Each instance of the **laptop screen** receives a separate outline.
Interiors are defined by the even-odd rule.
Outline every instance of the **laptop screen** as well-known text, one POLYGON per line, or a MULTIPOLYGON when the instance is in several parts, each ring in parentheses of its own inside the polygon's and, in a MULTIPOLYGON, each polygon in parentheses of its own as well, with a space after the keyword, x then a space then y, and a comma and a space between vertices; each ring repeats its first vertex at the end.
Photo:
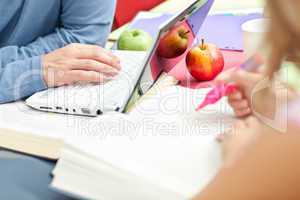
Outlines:
POLYGON ((154 39, 153 47, 149 51, 147 57, 145 60, 145 65, 134 91, 130 99, 127 103, 127 107, 138 98, 143 95, 154 85, 156 81, 163 72, 169 73, 171 71, 177 68, 186 67, 185 60, 188 50, 200 40, 197 35, 214 1, 215 0, 195 0, 188 6, 177 14, 173 15, 168 14, 158 15, 154 18, 142 20, 132 24, 130 28, 137 28, 142 29, 150 34, 154 39), (172 46, 175 42, 178 45, 172 46))

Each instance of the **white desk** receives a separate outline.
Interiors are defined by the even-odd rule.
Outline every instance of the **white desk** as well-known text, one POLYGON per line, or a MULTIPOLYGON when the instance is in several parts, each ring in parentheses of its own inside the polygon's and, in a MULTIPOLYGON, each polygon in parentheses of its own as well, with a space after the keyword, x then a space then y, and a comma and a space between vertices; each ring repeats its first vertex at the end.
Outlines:
MULTIPOLYGON (((12 125, 15 123, 15 127, 22 129, 32 129, 27 125, 33 124, 37 129, 45 123, 46 123, 46 127, 49 126, 49 122, 55 123, 50 127, 56 129, 58 134, 63 131, 61 124, 68 122, 68 117, 63 115, 59 115, 44 113, 33 111, 21 104, 15 103, 14 104, 0 105, 0 124, 12 125)), ((233 0, 216 0, 213 10, 239 9, 244 8, 253 8, 260 7, 261 3, 261 0, 239 0, 241 1, 233 0)), ((189 1, 179 0, 167 0, 165 3, 152 10, 155 12, 167 12, 165 11, 173 12, 177 10, 173 8, 179 8, 189 1)), ((0 150, 0 159, 10 158, 12 159, 16 158, 20 158, 24 159, 24 157, 19 154, 9 152, 0 150)), ((50 165, 49 169, 44 171, 41 178, 50 177, 51 166, 50 165)), ((47 182, 48 180, 42 182, 39 186, 40 187, 48 188, 47 182)), ((123 30, 119 29, 120 30, 115 32, 112 36, 117 35, 123 30)), ((39 160, 33 160, 36 162, 41 163, 39 160)), ((109 41, 108 46, 113 45, 109 41)), ((73 117, 78 120, 81 117, 73 117)), ((52 165, 50 163, 47 164, 52 165)))
MULTIPOLYGON (((22 109, 26 108, 21 106, 21 107, 16 104, 9 104, 7 105, 0 105, 0 124, 3 123, 10 126, 9 123, 13 123, 19 121, 18 129, 22 129, 22 126, 24 126, 24 130, 28 128, 28 124, 33 123, 28 119, 32 120, 33 115, 27 118, 26 113, 35 112, 33 111, 24 110, 20 113, 16 115, 16 110, 14 111, 13 105, 17 106, 18 109, 22 109), (9 119, 12 120, 8 123, 7 123, 9 119), (14 118, 17 117, 19 117, 19 119, 14 118)), ((250 0, 246 1, 226 0, 216 0, 214 5, 212 9, 212 12, 218 11, 231 10, 247 8, 257 8, 263 6, 263 0, 250 0)), ((173 13, 179 10, 188 4, 190 0, 166 0, 166 1, 152 10, 152 12, 168 12, 173 13)), ((55 127, 58 127, 56 131, 64 131, 60 129, 61 125, 58 125, 67 120, 60 116, 56 118, 55 114, 45 115, 41 114, 42 118, 48 118, 54 121, 52 123, 57 123, 55 127)), ((125 26, 115 31, 111 34, 110 39, 107 46, 112 46, 114 42, 118 37, 121 32, 127 27, 125 26)), ((36 123, 40 125, 44 123, 36 123)), ((37 112, 38 116, 41 113, 37 112)), ((39 119, 34 119, 33 117, 34 121, 39 119)), ((54 129, 49 129, 52 130, 54 129)))

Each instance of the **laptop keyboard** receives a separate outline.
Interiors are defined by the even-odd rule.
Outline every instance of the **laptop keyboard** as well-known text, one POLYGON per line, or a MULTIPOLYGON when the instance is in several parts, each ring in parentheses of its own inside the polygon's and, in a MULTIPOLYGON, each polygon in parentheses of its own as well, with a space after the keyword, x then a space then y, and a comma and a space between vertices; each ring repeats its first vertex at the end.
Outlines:
POLYGON ((112 80, 103 84, 80 84, 80 83, 72 85, 49 89, 41 93, 39 98, 41 98, 47 101, 58 105, 62 105, 66 106, 71 105, 77 107, 97 107, 102 109, 108 107, 116 107, 121 106, 131 93, 134 88, 136 82, 143 68, 146 52, 120 51, 113 51, 114 54, 120 58, 121 62, 122 69, 118 75, 112 80))

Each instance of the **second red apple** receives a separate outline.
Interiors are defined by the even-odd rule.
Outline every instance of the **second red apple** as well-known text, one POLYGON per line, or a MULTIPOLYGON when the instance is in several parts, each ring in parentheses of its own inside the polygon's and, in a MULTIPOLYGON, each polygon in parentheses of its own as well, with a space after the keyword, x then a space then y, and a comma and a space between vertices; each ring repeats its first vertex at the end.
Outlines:
POLYGON ((219 49, 219 48, 212 44, 205 44, 203 39, 201 44, 191 49, 187 55, 186 60, 187 67, 191 75, 196 79, 200 81, 210 81, 212 80, 223 70, 224 66, 224 58, 222 53, 219 49))
POLYGON ((190 31, 183 25, 180 26, 173 29, 162 38, 159 44, 158 49, 158 56, 169 59, 178 57, 179 56, 183 54, 187 50, 189 41, 189 35, 190 31))

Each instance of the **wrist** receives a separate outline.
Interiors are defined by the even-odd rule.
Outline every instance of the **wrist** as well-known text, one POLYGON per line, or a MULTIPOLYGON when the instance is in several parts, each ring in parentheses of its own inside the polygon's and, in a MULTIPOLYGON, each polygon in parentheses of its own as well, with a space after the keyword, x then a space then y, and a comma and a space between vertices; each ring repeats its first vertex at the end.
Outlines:
POLYGON ((31 78, 34 86, 34 90, 39 91, 47 88, 47 85, 44 79, 43 71, 42 57, 40 56, 36 56, 31 59, 32 61, 32 69, 33 71, 32 76, 31 78))
POLYGON ((51 66, 55 66, 54 65, 51 60, 48 55, 44 55, 41 57, 42 67, 42 73, 43 79, 45 83, 47 86, 48 87, 52 87, 56 86, 54 84, 54 77, 51 72, 51 66))

